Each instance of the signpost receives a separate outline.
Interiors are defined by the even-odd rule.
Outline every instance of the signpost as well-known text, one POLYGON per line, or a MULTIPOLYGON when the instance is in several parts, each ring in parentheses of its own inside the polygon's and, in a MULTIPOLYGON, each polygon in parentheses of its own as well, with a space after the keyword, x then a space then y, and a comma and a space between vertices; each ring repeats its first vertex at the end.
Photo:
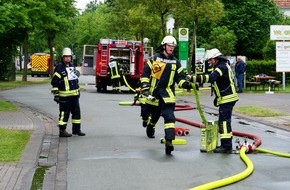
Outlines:
POLYGON ((183 68, 186 70, 184 71, 188 71, 188 28, 179 28, 179 41, 178 39, 179 47, 179 59, 183 68))
POLYGON ((285 89, 285 72, 289 72, 290 70, 290 42, 284 42, 286 41, 290 41, 290 25, 271 25, 270 28, 270 40, 275 40, 279 42, 276 42, 276 72, 282 72, 282 77, 283 89, 285 89))

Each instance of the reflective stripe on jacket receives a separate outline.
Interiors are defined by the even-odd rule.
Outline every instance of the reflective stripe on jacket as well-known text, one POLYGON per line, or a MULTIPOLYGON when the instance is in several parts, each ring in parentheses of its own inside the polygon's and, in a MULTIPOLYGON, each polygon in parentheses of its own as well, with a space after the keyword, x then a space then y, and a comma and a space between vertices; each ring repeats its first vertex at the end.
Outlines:
POLYGON ((67 68, 66 64, 60 63, 55 67, 53 76, 51 81, 52 89, 52 90, 57 91, 59 91, 59 96, 62 97, 66 97, 77 96, 81 93, 80 92, 78 81, 78 77, 74 72, 75 68, 74 66, 70 64, 67 68))
POLYGON ((217 105, 238 101, 238 97, 233 80, 233 74, 231 69, 226 58, 222 56, 218 56, 218 61, 214 67, 214 69, 212 73, 203 77, 205 82, 209 82, 213 84, 215 94, 217 98, 217 105))
POLYGON ((179 61, 173 56, 168 58, 162 53, 156 53, 150 61, 149 59, 147 63, 144 67, 141 78, 141 83, 146 83, 150 85, 150 91, 152 95, 158 99, 162 98, 165 103, 176 103, 175 90, 174 86, 176 82, 181 88, 185 82, 185 75, 182 67, 179 61))

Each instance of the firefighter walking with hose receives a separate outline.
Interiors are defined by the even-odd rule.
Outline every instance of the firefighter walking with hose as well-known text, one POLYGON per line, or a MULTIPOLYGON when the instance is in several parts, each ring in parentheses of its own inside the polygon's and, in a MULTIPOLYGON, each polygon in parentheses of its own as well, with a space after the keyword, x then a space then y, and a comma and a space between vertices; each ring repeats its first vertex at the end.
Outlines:
POLYGON ((233 137, 231 123, 232 111, 235 104, 238 100, 238 96, 235 87, 233 79, 233 73, 228 63, 228 59, 222 55, 222 54, 218 49, 214 48, 215 49, 208 50, 205 55, 205 59, 209 61, 212 65, 214 70, 210 74, 202 75, 189 75, 188 77, 189 81, 193 82, 197 82, 201 84, 209 82, 213 84, 213 90, 215 94, 214 105, 219 107, 219 116, 218 121, 220 137, 220 146, 213 151, 216 153, 232 153, 232 139, 233 137))
POLYGON ((186 81, 186 77, 180 62, 173 54, 175 47, 177 44, 176 39, 172 36, 165 36, 162 41, 157 53, 153 57, 149 59, 147 63, 144 67, 141 77, 141 90, 143 94, 147 97, 155 97, 148 99, 157 105, 149 106, 149 111, 151 115, 151 118, 147 125, 146 129, 146 133, 149 138, 154 138, 155 130, 155 126, 161 114, 164 119, 165 145, 165 153, 170 155, 174 148, 171 141, 175 139, 174 127, 175 129, 175 118, 174 111, 176 102, 175 91, 175 83, 177 83, 179 87, 186 89, 191 89, 192 87, 190 82, 186 81))
POLYGON ((58 123, 59 131, 59 137, 71 137, 72 135, 85 136, 86 134, 81 131, 81 116, 79 100, 80 96, 80 90, 78 78, 79 77, 79 73, 76 69, 71 63, 72 59, 72 52, 70 48, 64 48, 62 54, 62 62, 58 64, 55 68, 53 76, 51 81, 52 89, 51 91, 54 95, 54 99, 59 105, 59 119, 58 123), (72 134, 68 133, 66 130, 70 114, 72 114, 72 134))

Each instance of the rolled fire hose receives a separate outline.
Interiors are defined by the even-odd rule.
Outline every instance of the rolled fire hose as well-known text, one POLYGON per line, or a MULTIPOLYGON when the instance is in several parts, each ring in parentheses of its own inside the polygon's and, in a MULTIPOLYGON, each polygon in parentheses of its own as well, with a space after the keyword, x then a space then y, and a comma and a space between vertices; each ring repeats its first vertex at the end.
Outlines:
POLYGON ((231 184, 241 180, 247 177, 253 173, 254 167, 252 161, 247 157, 245 153, 246 151, 246 147, 242 147, 240 151, 240 156, 244 163, 246 164, 247 168, 242 172, 233 176, 219 180, 215 181, 202 185, 189 189, 191 190, 208 190, 217 188, 231 184))

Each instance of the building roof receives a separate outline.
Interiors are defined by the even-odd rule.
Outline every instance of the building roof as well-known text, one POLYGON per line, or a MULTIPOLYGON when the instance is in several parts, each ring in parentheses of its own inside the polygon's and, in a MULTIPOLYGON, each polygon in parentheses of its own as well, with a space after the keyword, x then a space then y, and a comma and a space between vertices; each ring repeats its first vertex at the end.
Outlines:
POLYGON ((290 8, 290 0, 274 0, 280 8, 290 8))

